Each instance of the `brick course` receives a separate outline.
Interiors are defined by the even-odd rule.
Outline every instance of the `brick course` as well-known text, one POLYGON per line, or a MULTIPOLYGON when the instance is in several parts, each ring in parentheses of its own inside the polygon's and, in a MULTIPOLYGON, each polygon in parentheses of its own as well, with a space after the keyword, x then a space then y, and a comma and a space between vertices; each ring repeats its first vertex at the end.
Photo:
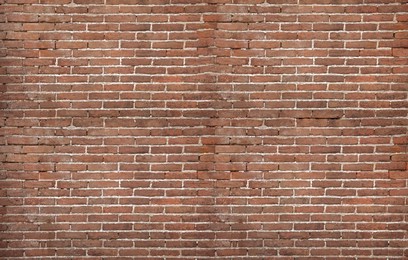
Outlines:
POLYGON ((0 257, 4 259, 345 259, 408 259, 407 83, 408 79, 408 4, 405 0, 68 0, 0 0, 1 74, 1 192, 0 257))

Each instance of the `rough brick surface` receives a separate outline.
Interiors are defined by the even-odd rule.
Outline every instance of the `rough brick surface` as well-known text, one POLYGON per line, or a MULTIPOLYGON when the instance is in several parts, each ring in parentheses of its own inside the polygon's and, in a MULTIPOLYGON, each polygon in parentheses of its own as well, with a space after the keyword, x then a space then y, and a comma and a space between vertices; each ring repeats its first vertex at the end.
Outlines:
POLYGON ((349 259, 408 259, 407 162, 408 3, 403 0, 0 0, 1 74, 1 195, 0 256, 4 259, 349 259))

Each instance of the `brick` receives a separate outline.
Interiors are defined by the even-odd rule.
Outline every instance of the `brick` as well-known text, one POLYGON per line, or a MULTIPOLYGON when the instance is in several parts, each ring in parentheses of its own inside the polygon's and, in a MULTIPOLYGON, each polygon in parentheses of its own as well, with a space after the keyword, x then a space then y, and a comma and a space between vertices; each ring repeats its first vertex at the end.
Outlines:
POLYGON ((408 52, 406 48, 397 48, 393 49, 393 55, 399 57, 406 57, 408 54, 408 52))
POLYGON ((3 8, 2 28, 3 47, 0 52, 2 115, 1 126, 2 194, 1 256, 14 259, 75 257, 80 258, 190 259, 203 258, 345 259, 402 258, 408 256, 404 239, 407 188, 406 127, 407 36, 405 32, 408 10, 403 3, 392 0, 355 0, 323 1, 305 0, 248 1, 238 0, 148 0, 144 1, 116 0, 97 1, 81 0, 7 0, 3 8))

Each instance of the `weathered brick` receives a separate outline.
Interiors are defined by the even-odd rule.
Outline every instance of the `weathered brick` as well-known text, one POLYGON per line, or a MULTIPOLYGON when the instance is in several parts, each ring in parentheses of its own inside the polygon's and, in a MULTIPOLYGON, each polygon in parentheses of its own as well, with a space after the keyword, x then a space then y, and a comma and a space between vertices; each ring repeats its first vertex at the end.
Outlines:
POLYGON ((2 214, 0 256, 16 259, 30 258, 183 259, 264 259, 342 259, 403 258, 408 256, 404 239, 407 189, 406 129, 407 33, 407 8, 403 1, 385 0, 321 0, 217 0, 151 0, 141 1, 119 0, 57 0, 6 0, 2 7, 4 16, 0 21, 3 43, 0 65, 2 88, 1 142, 2 161, 0 210, 2 214))

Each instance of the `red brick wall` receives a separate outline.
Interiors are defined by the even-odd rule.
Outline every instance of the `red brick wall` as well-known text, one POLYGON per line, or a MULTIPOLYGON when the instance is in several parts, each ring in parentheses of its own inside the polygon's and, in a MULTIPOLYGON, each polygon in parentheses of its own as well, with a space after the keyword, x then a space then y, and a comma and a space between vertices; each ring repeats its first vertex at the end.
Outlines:
POLYGON ((3 259, 296 259, 408 259, 407 211, 407 156, 408 5, 406 0, 1 0, 1 36, 2 146, 0 252, 3 259))

